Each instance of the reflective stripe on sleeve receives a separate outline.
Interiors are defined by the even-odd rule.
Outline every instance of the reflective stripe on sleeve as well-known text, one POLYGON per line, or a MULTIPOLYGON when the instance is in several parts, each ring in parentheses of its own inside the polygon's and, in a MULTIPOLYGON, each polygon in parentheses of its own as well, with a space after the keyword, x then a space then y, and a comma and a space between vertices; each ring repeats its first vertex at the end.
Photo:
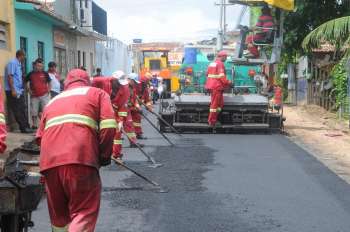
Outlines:
POLYGON ((213 113, 217 112, 217 109, 210 109, 210 112, 213 113))
POLYGON ((115 119, 107 119, 100 121, 100 125, 99 126, 100 130, 105 129, 113 128, 117 128, 117 124, 115 119))
POLYGON ((78 114, 68 114, 64 115, 52 118, 53 119, 48 120, 45 126, 45 130, 51 127, 59 125, 66 123, 71 123, 82 124, 91 127, 91 128, 96 130, 98 129, 97 122, 93 119, 87 116, 78 114))
POLYGON ((57 227, 53 225, 52 226, 52 232, 68 232, 68 225, 64 227, 57 227))
POLYGON ((208 74, 208 78, 222 78, 226 76, 224 75, 226 74, 222 73, 217 75, 215 74, 208 74))
POLYGON ((0 113, 0 124, 6 124, 5 115, 2 113, 0 113))
POLYGON ((118 112, 118 116, 123 117, 127 117, 128 115, 128 113, 126 112, 118 112))
POLYGON ((112 144, 117 145, 122 145, 123 143, 123 141, 121 140, 114 140, 114 143, 112 144))

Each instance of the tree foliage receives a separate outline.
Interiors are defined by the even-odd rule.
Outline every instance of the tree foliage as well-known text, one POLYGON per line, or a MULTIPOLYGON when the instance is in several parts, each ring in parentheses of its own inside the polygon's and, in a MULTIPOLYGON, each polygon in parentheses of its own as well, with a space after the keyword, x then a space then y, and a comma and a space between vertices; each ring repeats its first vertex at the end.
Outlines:
POLYGON ((348 46, 347 45, 349 41, 350 31, 350 16, 345 16, 347 17, 343 17, 331 20, 325 23, 318 27, 307 35, 304 40, 302 46, 305 50, 309 50, 313 48, 319 48, 322 43, 327 42, 333 45, 339 49, 344 47, 344 45, 348 46))
POLYGON ((330 20, 344 16, 346 16, 349 11, 349 7, 346 6, 348 5, 345 1, 335 0, 296 0, 296 8, 295 12, 291 12, 287 13, 285 20, 284 48, 284 52, 287 53, 290 58, 297 56, 303 53, 302 44, 304 38, 313 30, 322 24, 330 20))
POLYGON ((336 104, 338 108, 344 101, 347 97, 348 80, 347 73, 345 69, 346 61, 347 60, 343 58, 338 64, 334 66, 331 72, 332 80, 334 84, 334 88, 336 100, 336 104))

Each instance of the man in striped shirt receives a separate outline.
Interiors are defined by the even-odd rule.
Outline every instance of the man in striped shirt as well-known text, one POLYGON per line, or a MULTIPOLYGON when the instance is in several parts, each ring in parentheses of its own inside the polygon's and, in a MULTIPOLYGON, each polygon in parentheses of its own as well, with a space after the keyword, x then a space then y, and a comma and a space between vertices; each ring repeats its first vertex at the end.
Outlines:
POLYGON ((249 51, 254 57, 254 58, 258 58, 259 56, 259 52, 258 48, 254 43, 254 42, 263 41, 267 40, 270 33, 274 27, 275 23, 273 17, 271 13, 271 10, 267 5, 262 8, 262 13, 257 22, 256 27, 252 30, 257 32, 253 35, 248 36, 246 40, 247 47, 249 51))

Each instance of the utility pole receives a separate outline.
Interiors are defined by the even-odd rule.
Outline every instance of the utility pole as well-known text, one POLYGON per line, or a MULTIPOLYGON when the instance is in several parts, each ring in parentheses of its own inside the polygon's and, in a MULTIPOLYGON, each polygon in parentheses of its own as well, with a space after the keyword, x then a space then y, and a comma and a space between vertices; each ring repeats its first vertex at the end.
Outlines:
POLYGON ((225 0, 221 0, 220 9, 220 22, 218 34, 217 41, 217 51, 218 51, 222 50, 223 46, 224 34, 225 29, 224 20, 226 24, 226 16, 223 16, 227 13, 226 12, 225 0))

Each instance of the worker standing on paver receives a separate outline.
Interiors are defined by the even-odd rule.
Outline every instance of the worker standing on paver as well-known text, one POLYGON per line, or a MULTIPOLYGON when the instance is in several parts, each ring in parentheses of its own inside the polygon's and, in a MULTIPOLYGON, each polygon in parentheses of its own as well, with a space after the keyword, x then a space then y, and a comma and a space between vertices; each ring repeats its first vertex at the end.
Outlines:
MULTIPOLYGON (((148 111, 153 111, 152 102, 150 95, 149 81, 151 80, 152 76, 152 74, 148 72, 143 76, 142 74, 140 80, 137 82, 139 82, 136 86, 137 95, 139 100, 144 104, 146 105, 148 111)), ((143 134, 141 118, 141 114, 135 114, 133 117, 134 125, 137 136, 137 139, 147 139, 143 134)))
POLYGON ((65 91, 51 100, 44 110, 37 136, 38 142, 41 146, 40 161, 40 170, 44 177, 47 195, 48 207, 52 225, 52 231, 75 231, 94 232, 100 206, 101 190, 101 183, 99 173, 99 167, 110 164, 115 130, 117 126, 114 116, 114 112, 108 94, 101 90, 90 86, 90 80, 88 74, 84 71, 77 68, 68 73, 65 83, 65 91))
POLYGON ((0 86, 0 154, 4 153, 6 149, 6 138, 7 134, 6 123, 5 116, 4 101, 2 92, 2 88, 0 86))
POLYGON ((207 72, 207 79, 205 87, 210 93, 211 97, 210 111, 209 113, 208 122, 210 126, 217 126, 218 116, 221 112, 224 105, 224 101, 223 96, 224 90, 233 84, 227 80, 225 67, 224 64, 227 58, 227 53, 224 51, 220 51, 217 56, 217 59, 209 65, 207 72))

